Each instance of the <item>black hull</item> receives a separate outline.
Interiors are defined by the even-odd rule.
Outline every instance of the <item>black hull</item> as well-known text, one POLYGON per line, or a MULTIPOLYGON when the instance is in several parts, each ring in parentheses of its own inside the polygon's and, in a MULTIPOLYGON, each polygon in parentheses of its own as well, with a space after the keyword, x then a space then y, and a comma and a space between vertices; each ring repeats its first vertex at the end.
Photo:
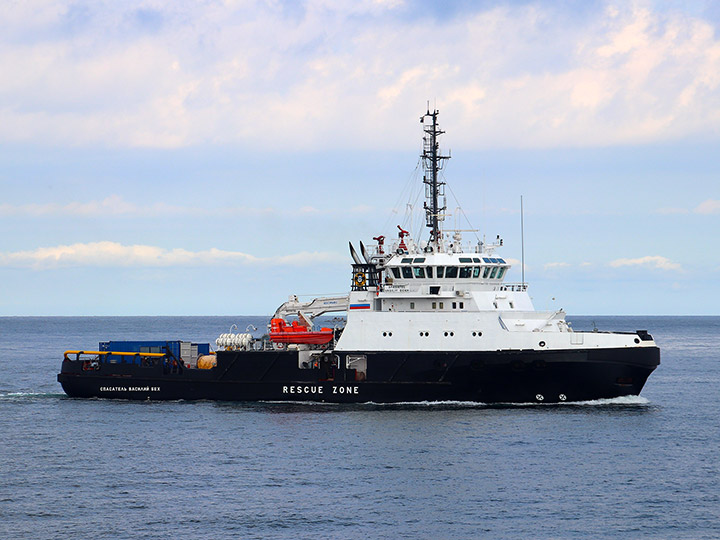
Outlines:
POLYGON ((297 351, 218 352, 218 366, 210 370, 183 368, 170 372, 160 364, 147 367, 134 364, 101 364, 98 370, 84 371, 81 361, 65 360, 58 378, 66 394, 72 397, 147 400, 293 401, 351 403, 373 402, 380 403, 438 401, 464 401, 488 403, 538 403, 575 402, 639 394, 649 376, 661 361, 658 347, 550 351, 334 353, 335 363, 316 369, 299 369, 297 351), (364 354, 367 358, 367 380, 353 369, 345 368, 346 356, 364 354))

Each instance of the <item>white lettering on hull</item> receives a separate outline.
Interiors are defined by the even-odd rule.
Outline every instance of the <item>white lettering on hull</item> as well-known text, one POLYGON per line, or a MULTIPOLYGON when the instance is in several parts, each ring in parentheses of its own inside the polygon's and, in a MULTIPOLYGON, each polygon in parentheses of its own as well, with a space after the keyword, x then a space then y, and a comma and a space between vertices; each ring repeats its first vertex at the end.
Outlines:
POLYGON ((282 394, 323 394, 323 386, 307 386, 293 385, 291 386, 282 386, 282 394))
POLYGON ((150 386, 129 386, 131 387, 123 386, 101 386, 99 389, 100 392, 158 392, 162 389, 160 387, 150 386))
MULTIPOLYGON (((286 386, 282 386, 282 394, 301 394, 306 395, 319 394, 323 394, 325 389, 323 386, 313 385, 290 385, 286 386)), ((335 385, 331 386, 332 394, 350 394, 359 395, 359 386, 335 385)))

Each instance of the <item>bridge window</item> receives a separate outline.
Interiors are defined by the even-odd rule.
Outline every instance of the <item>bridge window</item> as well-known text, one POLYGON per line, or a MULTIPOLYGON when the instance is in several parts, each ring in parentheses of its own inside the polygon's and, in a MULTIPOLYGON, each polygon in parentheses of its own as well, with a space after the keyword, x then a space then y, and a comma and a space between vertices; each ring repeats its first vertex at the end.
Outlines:
POLYGON ((403 258, 401 261, 401 263, 405 264, 408 263, 412 263, 413 261, 413 259, 411 258, 403 258))
POLYGON ((414 275, 415 278, 424 278, 425 276, 423 267, 413 267, 414 275))
POLYGON ((408 266, 403 266, 402 268, 402 272, 403 278, 410 279, 413 277, 412 272, 412 268, 408 266))
POLYGON ((438 266, 436 269, 436 274, 437 278, 443 278, 444 276, 444 267, 442 266, 438 266))
POLYGON ((497 272, 499 268, 497 267, 493 267, 491 272, 490 275, 490 279, 495 279, 496 277, 497 272))
POLYGON ((415 258, 414 261, 416 263, 421 263, 425 262, 425 258, 423 257, 421 258, 415 258))
POLYGON ((498 272, 497 279, 501 279, 503 276, 507 268, 508 267, 500 267, 498 272))
POLYGON ((425 267, 425 271, 428 279, 433 277, 432 267, 425 267))
POLYGON ((491 269, 491 267, 487 266, 485 267, 484 268, 483 275, 483 279, 487 279, 489 276, 491 269))
POLYGON ((473 278, 479 278, 481 274, 481 267, 473 267, 473 278))
POLYGON ((472 267, 460 267, 459 272, 459 277, 462 278, 470 278, 472 273, 472 267))
POLYGON ((448 266, 447 268, 446 266, 445 277, 448 278, 457 278, 458 274, 458 267, 454 266, 448 266))

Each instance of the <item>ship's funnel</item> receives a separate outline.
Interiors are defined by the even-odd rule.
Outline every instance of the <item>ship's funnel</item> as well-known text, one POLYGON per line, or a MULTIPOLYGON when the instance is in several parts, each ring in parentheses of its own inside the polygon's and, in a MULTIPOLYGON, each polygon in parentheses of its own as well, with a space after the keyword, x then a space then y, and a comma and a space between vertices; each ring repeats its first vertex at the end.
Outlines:
POLYGON ((362 241, 360 241, 360 247, 361 253, 367 264, 371 264, 370 258, 364 245, 362 241))
POLYGON ((356 264, 360 265, 363 264, 353 246, 351 242, 349 242, 349 247, 351 256, 356 264))

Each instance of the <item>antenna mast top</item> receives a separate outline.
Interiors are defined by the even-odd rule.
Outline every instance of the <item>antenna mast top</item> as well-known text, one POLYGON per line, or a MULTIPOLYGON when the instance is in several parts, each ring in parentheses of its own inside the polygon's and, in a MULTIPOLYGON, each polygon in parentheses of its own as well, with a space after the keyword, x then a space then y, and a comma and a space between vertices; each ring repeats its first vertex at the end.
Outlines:
POLYGON ((426 201, 424 205, 426 216, 426 226, 431 228, 429 246, 439 252, 443 250, 442 233, 440 225, 444 220, 446 207, 444 187, 446 183, 439 179, 439 173, 450 156, 441 154, 439 147, 438 137, 445 132, 440 129, 437 123, 437 118, 439 113, 436 109, 430 112, 428 103, 427 113, 420 117, 420 121, 423 125, 424 136, 423 141, 423 151, 421 155, 424 172, 423 182, 426 186, 425 191, 426 201), (439 197, 443 197, 443 205, 440 206, 439 197))

